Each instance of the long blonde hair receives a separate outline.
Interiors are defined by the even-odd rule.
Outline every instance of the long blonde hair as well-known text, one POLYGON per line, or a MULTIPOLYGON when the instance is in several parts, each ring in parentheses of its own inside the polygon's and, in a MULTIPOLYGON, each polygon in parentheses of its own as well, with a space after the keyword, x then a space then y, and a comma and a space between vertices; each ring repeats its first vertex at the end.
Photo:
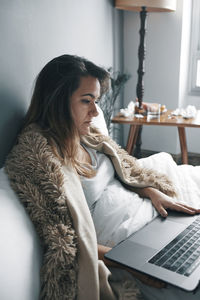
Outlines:
POLYGON ((25 127, 32 123, 38 124, 49 142, 55 155, 64 163, 70 161, 79 174, 85 176, 89 177, 93 175, 93 172, 90 166, 82 165, 77 159, 77 146, 79 142, 79 135, 73 120, 71 110, 71 105, 70 101, 72 93, 79 87, 81 77, 88 76, 93 76, 99 80, 101 87, 101 95, 107 91, 109 84, 109 74, 106 70, 83 58, 78 56, 68 55, 63 55, 55 58, 45 65, 37 77, 30 105, 25 118, 24 128, 25 127))

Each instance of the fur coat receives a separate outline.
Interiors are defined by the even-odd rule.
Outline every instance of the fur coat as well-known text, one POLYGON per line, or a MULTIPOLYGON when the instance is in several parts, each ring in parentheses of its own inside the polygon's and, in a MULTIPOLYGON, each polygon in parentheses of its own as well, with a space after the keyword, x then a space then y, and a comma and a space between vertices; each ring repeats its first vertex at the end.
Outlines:
MULTIPOLYGON (((83 229, 80 222, 73 207, 73 202, 79 199, 83 202, 85 201, 79 178, 70 166, 66 166, 68 177, 66 177, 62 164, 54 155, 48 142, 37 125, 29 125, 19 136, 17 142, 6 160, 5 169, 8 175, 12 187, 25 207, 33 223, 40 238, 44 252, 43 257, 43 262, 41 270, 41 289, 40 298, 53 300, 76 299, 86 300, 86 296, 80 297, 80 284, 78 277, 81 270, 81 263, 88 263, 88 269, 91 263, 91 268, 94 272, 85 277, 83 281, 85 286, 84 290, 86 294, 91 290, 95 290, 97 296, 88 296, 87 300, 110 299, 115 299, 115 295, 109 286, 107 268, 101 266, 104 272, 98 275, 96 269, 99 268, 96 264, 97 259, 96 241, 94 234, 94 228, 89 215, 87 215, 87 221, 85 221, 90 228, 85 236, 89 236, 92 244, 94 255, 86 255, 85 259, 80 260, 81 255, 84 259, 84 252, 89 253, 87 239, 85 243, 83 238, 79 231, 83 229), (74 179, 77 184, 74 184, 76 190, 72 197, 70 193, 70 183, 74 179), (107 288, 107 295, 101 293, 102 277, 106 283, 103 286, 105 292, 107 288), (93 286, 91 283, 93 277, 97 278, 93 286), (71 203, 68 198, 72 198, 71 203)), ((91 135, 83 137, 82 141, 88 146, 103 152, 110 157, 114 165, 117 175, 125 184, 138 187, 152 186, 171 196, 175 196, 175 190, 172 183, 166 176, 153 171, 138 167, 136 159, 130 156, 113 141, 109 137, 103 136, 93 131, 91 135)), ((117 297, 121 299, 136 299, 129 293, 129 297, 117 297)), ((90 210, 83 206, 87 214, 90 210)), ((85 219, 81 217, 82 222, 85 219)))

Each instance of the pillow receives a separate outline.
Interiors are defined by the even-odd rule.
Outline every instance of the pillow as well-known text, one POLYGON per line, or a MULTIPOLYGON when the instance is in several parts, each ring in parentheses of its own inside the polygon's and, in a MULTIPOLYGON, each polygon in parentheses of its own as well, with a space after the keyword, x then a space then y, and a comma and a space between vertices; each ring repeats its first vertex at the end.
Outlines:
POLYGON ((10 186, 8 178, 3 168, 0 171, 0 251, 0 299, 5 300, 15 299, 18 300, 39 300, 40 280, 40 270, 42 258, 42 252, 36 232, 24 208, 16 195, 10 186))
POLYGON ((93 118, 92 121, 92 125, 98 129, 102 134, 107 135, 108 135, 108 131, 104 117, 103 112, 99 106, 97 104, 96 107, 99 114, 98 115, 98 116, 93 118))

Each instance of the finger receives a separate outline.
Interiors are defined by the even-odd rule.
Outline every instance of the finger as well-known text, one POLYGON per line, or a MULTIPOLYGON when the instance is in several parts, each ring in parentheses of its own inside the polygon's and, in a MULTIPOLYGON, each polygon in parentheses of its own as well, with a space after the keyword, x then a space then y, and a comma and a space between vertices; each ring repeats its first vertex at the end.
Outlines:
POLYGON ((173 203, 175 204, 172 204, 169 208, 177 211, 184 212, 188 214, 194 215, 196 212, 194 209, 190 208, 187 207, 183 205, 178 203, 173 203))
POLYGON ((181 205, 187 208, 196 212, 196 213, 200 213, 200 209, 197 209, 193 207, 186 205, 182 203, 178 203, 181 205))
POLYGON ((162 217, 166 218, 168 215, 168 214, 166 210, 163 206, 160 206, 158 211, 162 217))
POLYGON ((155 207, 158 212, 162 217, 166 218, 168 215, 167 211, 166 210, 162 205, 158 205, 154 204, 155 207))

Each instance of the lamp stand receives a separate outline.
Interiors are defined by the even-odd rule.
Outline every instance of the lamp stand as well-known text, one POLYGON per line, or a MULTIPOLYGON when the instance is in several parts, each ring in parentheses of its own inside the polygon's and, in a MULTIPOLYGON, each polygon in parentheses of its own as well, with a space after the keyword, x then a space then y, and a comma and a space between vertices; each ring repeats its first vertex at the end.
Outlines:
MULTIPOLYGON (((146 7, 142 5, 142 8, 140 12, 140 32, 139 30, 140 38, 140 42, 138 50, 138 54, 139 64, 137 72, 138 74, 138 80, 136 88, 136 94, 138 102, 138 107, 136 108, 136 112, 143 114, 144 114, 144 111, 142 103, 143 99, 144 91, 144 87, 143 78, 145 71, 144 65, 145 53, 145 43, 146 23, 146 18, 147 14, 146 7)), ((142 130, 142 126, 140 126, 137 139, 136 142, 136 148, 134 154, 137 158, 141 158, 141 146, 142 142, 141 138, 142 130)))
POLYGON ((142 109, 142 105, 144 90, 143 76, 145 72, 144 69, 145 50, 145 42, 146 24, 146 19, 147 13, 146 8, 147 7, 143 6, 141 11, 140 12, 140 24, 141 24, 139 33, 140 35, 140 42, 138 50, 138 54, 139 64, 137 72, 138 74, 138 80, 136 89, 136 93, 139 104, 139 109, 142 109))

